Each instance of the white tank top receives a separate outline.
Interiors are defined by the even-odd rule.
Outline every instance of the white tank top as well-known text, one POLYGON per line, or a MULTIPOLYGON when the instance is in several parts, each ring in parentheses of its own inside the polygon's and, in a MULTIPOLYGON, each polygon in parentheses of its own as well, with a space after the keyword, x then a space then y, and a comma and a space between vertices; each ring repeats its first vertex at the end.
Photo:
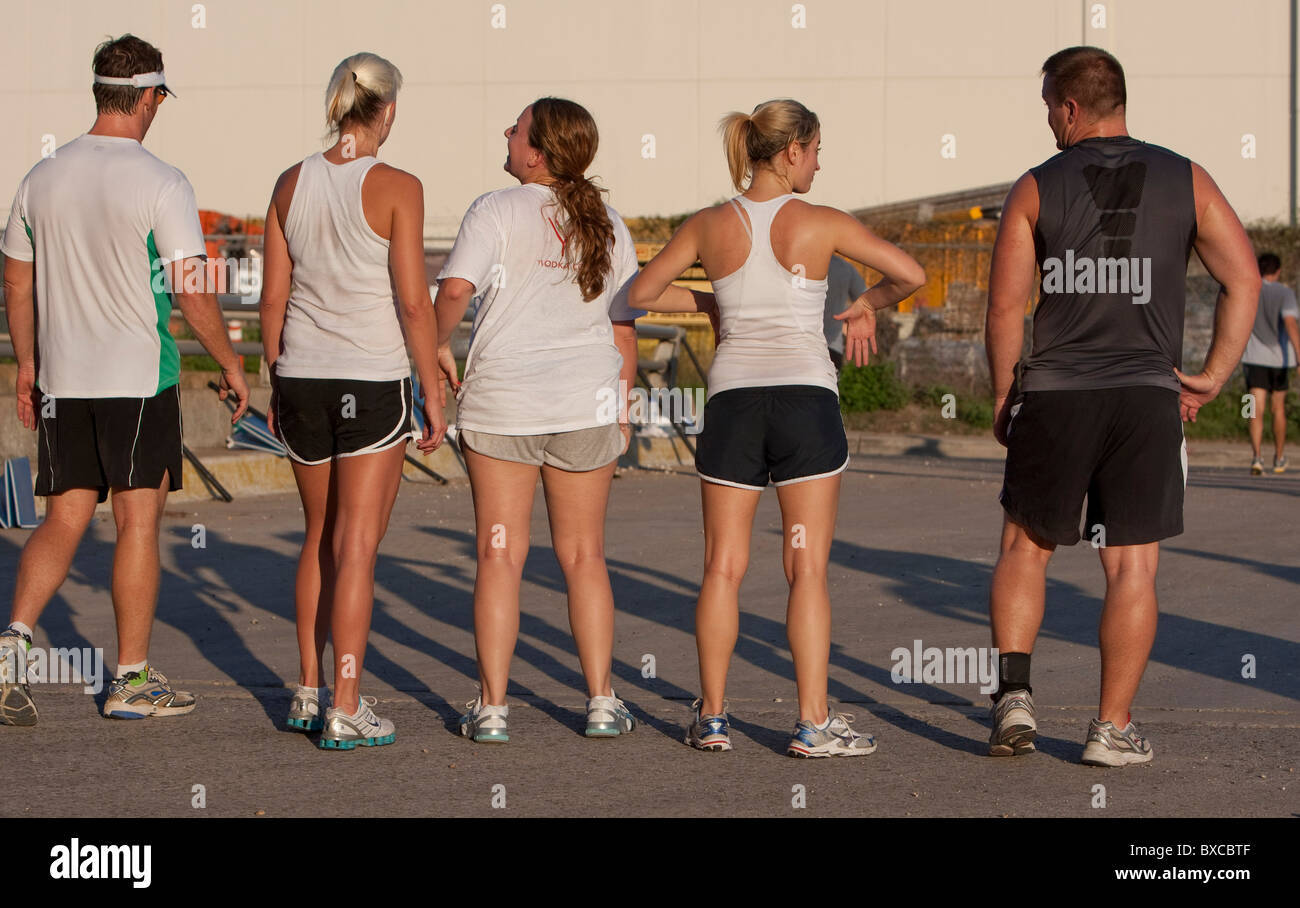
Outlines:
POLYGON ((777 212, 794 194, 788 194, 759 203, 739 196, 730 203, 737 206, 736 216, 745 222, 738 207, 742 205, 749 218, 750 253, 738 270, 712 283, 720 315, 720 342, 708 376, 708 396, 733 388, 784 385, 810 385, 824 387, 838 394, 838 382, 822 329, 828 280, 812 280, 788 270, 776 259, 770 244, 770 227, 777 212))
POLYGON ((336 378, 379 381, 408 377, 410 369, 389 268, 389 242, 376 234, 367 223, 362 204, 362 183, 378 160, 370 155, 336 166, 317 153, 303 161, 285 222, 285 235, 292 263, 291 287, 282 335, 283 351, 274 365, 279 376, 298 378, 336 378))

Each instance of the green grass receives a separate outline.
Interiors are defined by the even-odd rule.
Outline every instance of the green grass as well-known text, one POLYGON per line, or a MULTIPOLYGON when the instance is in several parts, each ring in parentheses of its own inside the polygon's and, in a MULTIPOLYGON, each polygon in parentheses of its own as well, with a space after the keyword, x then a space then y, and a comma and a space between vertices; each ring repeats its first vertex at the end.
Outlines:
POLYGON ((841 409, 847 413, 882 410, 899 410, 906 406, 911 398, 911 392, 898 377, 894 362, 882 361, 860 367, 852 363, 846 363, 840 374, 839 383, 841 409))

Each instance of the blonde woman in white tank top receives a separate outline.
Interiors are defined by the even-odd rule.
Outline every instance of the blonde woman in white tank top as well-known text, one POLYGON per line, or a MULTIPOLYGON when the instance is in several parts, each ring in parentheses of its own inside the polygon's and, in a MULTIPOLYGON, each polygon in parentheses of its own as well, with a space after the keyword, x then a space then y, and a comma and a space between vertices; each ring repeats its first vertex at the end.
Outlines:
POLYGON ((436 325, 424 270, 422 185, 415 177, 375 159, 393 125, 401 73, 385 59, 364 52, 345 59, 334 71, 327 93, 327 118, 335 144, 289 169, 278 179, 267 214, 261 320, 264 346, 274 385, 269 420, 289 452, 307 524, 297 572, 295 598, 301 673, 287 719, 290 728, 321 732, 320 747, 340 750, 391 743, 396 737, 392 722, 377 717, 359 690, 373 604, 374 565, 400 482, 406 444, 413 437, 409 353, 427 395, 424 407, 425 430, 417 445, 426 455, 440 445, 445 431, 444 393, 436 352, 436 325), (321 664, 327 638, 333 642, 335 689, 331 706, 321 664))
POLYGON ((874 349, 875 311, 898 303, 921 286, 925 275, 918 263, 844 212, 796 199, 809 190, 818 167, 820 125, 815 115, 796 101, 776 100, 759 105, 751 115, 731 113, 721 122, 733 184, 743 193, 732 201, 698 212, 684 223, 666 247, 644 269, 631 289, 629 304, 660 312, 706 311, 716 320, 720 341, 709 377, 709 392, 696 461, 701 480, 706 556, 695 620, 702 692, 686 742, 706 751, 731 749, 724 703, 726 676, 738 634, 739 588, 747 568, 753 519, 762 490, 771 479, 776 485, 784 529, 783 563, 790 590, 786 627, 795 666, 800 716, 787 752, 798 757, 853 756, 873 752, 875 740, 852 729, 848 717, 835 713, 827 704, 831 617, 826 575, 837 510, 840 474, 847 465, 847 445, 838 405, 837 380, 822 329, 829 260, 836 252, 878 270, 884 277, 837 316, 845 325, 845 358, 863 366, 874 349), (712 295, 673 286, 671 282, 698 260, 713 283, 712 295))

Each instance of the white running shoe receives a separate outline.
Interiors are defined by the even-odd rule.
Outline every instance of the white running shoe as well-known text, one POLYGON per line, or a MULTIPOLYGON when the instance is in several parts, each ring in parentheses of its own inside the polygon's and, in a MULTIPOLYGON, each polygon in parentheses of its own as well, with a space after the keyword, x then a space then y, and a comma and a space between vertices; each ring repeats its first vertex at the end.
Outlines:
POLYGON ((361 696, 359 700, 357 713, 350 715, 335 707, 328 708, 325 713, 324 730, 319 741, 319 748, 326 749, 352 750, 359 746, 379 746, 393 743, 395 739, 395 728, 390 720, 377 718, 372 709, 378 698, 361 696))

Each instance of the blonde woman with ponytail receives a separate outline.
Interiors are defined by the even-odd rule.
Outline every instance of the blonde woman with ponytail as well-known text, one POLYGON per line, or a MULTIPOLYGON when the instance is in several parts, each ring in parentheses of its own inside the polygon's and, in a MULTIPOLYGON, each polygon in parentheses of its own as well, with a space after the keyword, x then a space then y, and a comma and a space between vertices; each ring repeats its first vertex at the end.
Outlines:
MULTIPOLYGON (((587 688, 586 736, 603 738, 633 731, 635 720, 610 687, 615 608, 604 556, 604 519, 614 468, 630 437, 624 414, 636 367, 635 317, 621 292, 637 273, 635 250, 627 228, 586 173, 597 151, 598 133, 590 113, 573 101, 544 97, 529 105, 506 131, 507 157, 504 168, 521 185, 484 194, 470 206, 440 276, 436 302, 441 363, 450 360, 449 339, 474 296, 479 298, 470 348, 458 394, 457 425, 473 491, 478 555, 474 595, 474 618, 481 691, 460 721, 460 733, 480 743, 509 741, 507 691, 510 664, 518 635, 521 576, 528 550, 532 508, 539 476, 543 484, 553 546, 567 585, 569 618, 587 688)), ((455 365, 445 371, 455 387, 455 365)))
POLYGON ((436 326, 424 270, 422 184, 414 176, 376 160, 394 124, 401 74, 393 64, 371 53, 360 53, 341 61, 329 81, 326 109, 332 146, 283 172, 275 186, 267 215, 261 319, 264 348, 273 383, 269 421, 288 450, 302 502, 306 526, 294 591, 301 672, 287 720, 290 728, 322 732, 318 745, 332 750, 388 744, 396 738, 392 721, 374 715, 372 698, 362 698, 359 689, 373 605, 375 560, 398 489, 407 442, 413 438, 426 455, 440 445, 446 426, 441 375, 436 359, 436 326), (410 359, 428 392, 423 437, 413 431, 410 359), (321 664, 327 638, 333 642, 334 695, 331 707, 321 664))
POLYGON ((786 753, 798 757, 855 756, 874 752, 875 740, 852 729, 849 717, 829 708, 827 701, 831 616, 826 576, 836 517, 841 473, 848 464, 848 449, 838 404, 838 383, 822 328, 830 258, 838 253, 879 271, 884 277, 839 314, 846 336, 845 358, 861 366, 875 350, 875 311, 900 302, 921 286, 925 276, 918 263, 844 212, 795 198, 809 190, 819 166, 820 126, 817 116, 795 100, 773 100, 757 106, 752 114, 730 113, 721 122, 728 167, 739 197, 691 216, 629 290, 629 304, 660 312, 708 311, 718 320, 720 341, 708 378, 708 397, 695 460, 701 482, 706 564, 695 616, 702 694, 685 741, 700 750, 731 750, 724 695, 728 668, 738 635, 739 589, 747 568, 753 520, 762 489, 775 483, 784 527, 783 565, 790 588, 786 625, 798 688, 799 720, 786 753), (672 281, 698 260, 713 284, 712 295, 673 286, 672 281))

